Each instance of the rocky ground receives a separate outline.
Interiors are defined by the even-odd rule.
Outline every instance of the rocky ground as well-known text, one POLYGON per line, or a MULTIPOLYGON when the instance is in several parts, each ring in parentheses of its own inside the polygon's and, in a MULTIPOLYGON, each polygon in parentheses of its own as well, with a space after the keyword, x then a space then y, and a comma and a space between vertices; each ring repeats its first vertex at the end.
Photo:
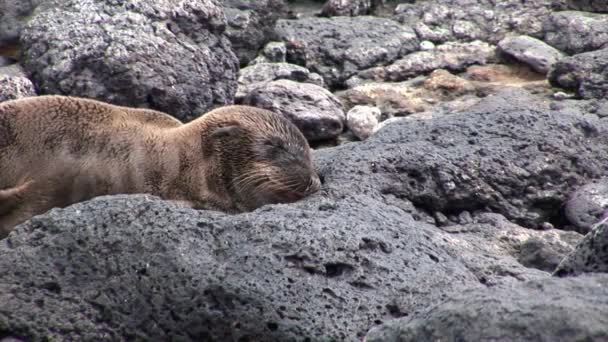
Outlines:
POLYGON ((269 206, 238 215, 186 209, 147 195, 103 197, 46 213, 23 224, 0 243, 0 341, 85 340, 308 341, 607 341, 608 329, 608 4, 598 0, 442 0, 214 1, 0 0, 0 101, 44 94, 64 94, 95 98, 118 104, 160 109, 186 121, 223 104, 242 103, 271 109, 293 120, 315 148, 314 161, 323 180, 322 191, 295 204, 269 206))

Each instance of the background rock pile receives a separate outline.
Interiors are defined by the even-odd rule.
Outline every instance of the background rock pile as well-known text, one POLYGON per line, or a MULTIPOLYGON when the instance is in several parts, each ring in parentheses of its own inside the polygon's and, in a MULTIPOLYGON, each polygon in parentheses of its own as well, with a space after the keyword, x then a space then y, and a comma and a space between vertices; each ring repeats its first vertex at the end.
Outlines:
POLYGON ((511 340, 567 341, 608 339, 608 99, 608 8, 604 1, 542 0, 310 1, 158 1, 62 0, 22 1, 0 0, 0 101, 44 94, 63 94, 95 98, 118 104, 159 109, 187 121, 223 104, 240 103, 272 109, 293 121, 315 147, 314 160, 323 180, 322 191, 295 204, 268 206, 238 215, 186 209, 147 195, 103 197, 46 213, 24 223, 0 243, 0 339, 28 340, 362 341, 511 340))

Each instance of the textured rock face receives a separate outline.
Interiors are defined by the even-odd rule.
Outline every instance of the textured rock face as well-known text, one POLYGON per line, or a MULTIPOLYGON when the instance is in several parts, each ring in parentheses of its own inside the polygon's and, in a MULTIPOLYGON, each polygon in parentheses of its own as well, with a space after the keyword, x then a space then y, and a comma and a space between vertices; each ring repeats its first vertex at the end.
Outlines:
POLYGON ((0 102, 30 96, 35 96, 36 92, 33 84, 26 76, 21 68, 16 65, 10 65, 12 66, 0 67, 0 102))
POLYGON ((348 78, 360 71, 381 64, 387 64, 411 52, 418 50, 419 43, 415 33, 411 29, 391 20, 364 16, 357 17, 313 18, 306 18, 299 20, 279 20, 277 24, 277 33, 287 45, 288 51, 287 59, 291 63, 302 65, 313 71, 322 75, 327 85, 331 87, 340 86, 348 78))
POLYGON ((245 104, 263 108, 285 115, 295 124, 310 141, 336 138, 343 130, 345 119, 345 113, 339 100, 329 91, 316 85, 308 83, 300 83, 285 79, 281 79, 273 82, 259 83, 244 97, 243 102, 245 104))
POLYGON ((362 167, 358 173, 344 178, 332 180, 331 184, 341 184, 334 191, 342 192, 351 187, 353 192, 407 198, 427 213, 441 212, 445 214, 457 215, 462 212, 492 211, 501 213, 509 219, 527 227, 537 227, 545 222, 560 224, 560 207, 577 186, 606 174, 608 136, 606 123, 593 116, 569 115, 550 111, 546 105, 520 91, 511 90, 485 99, 468 110, 434 120, 406 120, 386 126, 362 145, 336 147, 343 155, 341 161, 334 161, 330 168, 341 168, 344 160, 365 158, 367 167, 362 167))
POLYGON ((608 2, 601 0, 554 0, 553 5, 555 9, 560 10, 566 10, 566 9, 582 11, 593 12, 599 12, 608 13, 608 2))
POLYGON ((225 23, 221 7, 211 0, 184 1, 138 1, 126 3, 102 0, 84 2, 73 0, 52 0, 44 4, 22 32, 21 40, 23 45, 23 65, 42 94, 63 94, 94 98, 117 104, 141 107, 148 107, 170 113, 183 120, 192 119, 213 106, 231 103, 236 89, 237 62, 228 40, 223 34, 225 23))
POLYGON ((456 40, 480 40, 496 44, 511 32, 542 38, 542 22, 551 11, 551 0, 538 0, 532 1, 510 0, 495 1, 489 0, 430 0, 411 4, 400 4, 396 10, 395 19, 413 27, 421 40, 427 40, 437 43, 456 40))
POLYGON ((258 63, 239 70, 238 89, 234 99, 238 102, 242 102, 243 98, 249 94, 253 90, 257 87, 269 82, 281 79, 285 79, 298 82, 309 83, 322 87, 325 85, 322 77, 316 73, 312 73, 307 69, 297 65, 286 63, 258 63))
POLYGON ((515 286, 501 286, 488 289, 467 291, 444 303, 430 309, 424 314, 413 319, 401 319, 372 330, 366 337, 366 342, 455 340, 462 341, 584 341, 600 341, 608 339, 608 275, 595 275, 577 278, 561 279, 548 279, 540 281, 534 281, 515 286))
POLYGON ((18 41, 21 31, 26 24, 29 17, 37 6, 45 0, 4 0, 0 2, 0 45, 7 42, 18 41))
POLYGON ((274 27, 278 18, 287 11, 284 0, 221 0, 226 15, 227 23, 227 35, 231 42, 234 50, 238 57, 241 65, 245 65, 255 57, 259 49, 263 47, 268 41, 272 39, 274 32, 274 27))
POLYGON ((328 16, 354 16, 361 15, 370 14, 372 7, 376 1, 368 0, 328 0, 322 8, 321 15, 328 16))
POLYGON ((589 232, 576 248, 574 252, 564 259, 554 273, 559 276, 567 276, 578 275, 584 273, 608 273, 608 225, 604 219, 601 224, 597 225, 593 230, 589 232))
POLYGON ((565 56, 563 53, 549 45, 538 39, 526 36, 520 36, 516 37, 507 37, 499 42, 498 47, 500 51, 531 67, 536 71, 542 74, 547 74, 550 68, 550 66, 565 56))
POLYGON ((548 78, 551 84, 575 91, 581 97, 585 99, 606 99, 608 95, 608 49, 603 49, 595 51, 583 53, 562 59, 553 65, 549 73, 548 78))
POLYGON ((597 224, 608 211, 608 179, 604 178, 583 186, 574 192, 566 204, 565 209, 565 214, 570 223, 574 225, 576 230, 585 234, 589 232, 591 228, 597 224))
POLYGON ((485 64, 491 61, 495 55, 495 47, 480 41, 466 43, 448 43, 438 46, 434 50, 414 52, 397 60, 388 66, 382 67, 376 67, 360 72, 346 83, 351 86, 358 84, 362 80, 391 81, 402 81, 423 74, 429 73, 434 70, 439 69, 447 69, 453 71, 464 71, 468 66, 476 64, 485 64))
MULTIPOLYGON (((0 332, 28 340, 53 339, 80 340, 261 340, 265 341, 318 340, 360 341, 370 328, 398 317, 424 317, 426 310, 468 290, 479 290, 483 299, 486 286, 516 287, 520 281, 548 279, 548 272, 524 267, 519 260, 538 251, 557 259, 570 252, 580 237, 576 232, 534 231, 512 224, 499 214, 477 212, 476 196, 488 195, 491 210, 526 216, 531 210, 546 214, 554 205, 540 206, 551 196, 557 198, 579 179, 604 171, 605 135, 601 125, 579 115, 554 114, 516 91, 486 99, 470 111, 441 118, 390 124, 365 141, 315 151, 315 163, 324 179, 323 191, 296 203, 263 207, 253 212, 235 215, 187 209, 145 195, 104 197, 38 216, 15 229, 0 245, 0 304, 0 332), (570 183, 564 182, 547 167, 547 159, 567 177, 570 183), (423 204, 446 199, 444 213, 423 204), (571 154, 577 156, 577 163, 554 164, 571 154), (551 130, 552 134, 539 134, 540 126, 551 130), (583 140, 579 129, 588 133, 583 140)), ((585 287, 564 304, 569 310, 579 304, 591 310, 564 314, 562 305, 551 311, 555 297, 531 294, 537 306, 548 307, 543 313, 557 315, 577 331, 569 317, 583 317, 594 326, 607 316, 593 305, 605 304, 585 287)), ((525 260, 530 267, 547 267, 532 257, 525 260)), ((561 298, 563 292, 549 280, 547 286, 561 298)), ((501 298, 518 298, 525 289, 501 298)))
POLYGON ((608 15, 601 15, 582 12, 568 11, 556 12, 549 15, 543 26, 544 32, 544 40, 552 46, 569 54, 575 54, 600 49, 608 46, 608 15))

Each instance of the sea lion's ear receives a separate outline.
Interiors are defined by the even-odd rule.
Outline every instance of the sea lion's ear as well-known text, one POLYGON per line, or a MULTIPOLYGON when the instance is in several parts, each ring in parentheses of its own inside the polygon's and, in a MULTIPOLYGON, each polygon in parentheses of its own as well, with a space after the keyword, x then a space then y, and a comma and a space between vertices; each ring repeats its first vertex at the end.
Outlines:
POLYGON ((237 125, 232 125, 228 126, 225 126, 216 128, 210 135, 211 139, 216 139, 228 137, 232 137, 240 135, 241 131, 241 128, 237 125))

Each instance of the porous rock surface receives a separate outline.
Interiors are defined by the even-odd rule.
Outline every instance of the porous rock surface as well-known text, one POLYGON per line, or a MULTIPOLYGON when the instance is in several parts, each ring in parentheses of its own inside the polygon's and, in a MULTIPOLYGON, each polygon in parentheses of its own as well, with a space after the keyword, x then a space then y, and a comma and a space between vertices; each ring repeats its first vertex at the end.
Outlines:
POLYGON ((594 227, 576 247, 576 249, 562 261, 556 270, 554 275, 563 276, 570 276, 579 275, 583 273, 608 273, 608 225, 606 220, 603 220, 602 223, 594 227))
POLYGON ((592 12, 608 13, 608 2, 601 0, 554 0, 553 7, 557 10, 564 10, 568 9, 572 10, 592 12))
POLYGON ((591 228, 597 224, 608 212, 608 178, 603 178, 585 185, 577 189, 570 197, 565 206, 565 215, 569 222, 574 225, 576 230, 584 234, 589 232, 591 228))
POLYGON ((266 83, 282 79, 292 80, 297 82, 310 83, 322 87, 325 85, 322 77, 316 73, 312 73, 304 67, 288 63, 257 63, 244 68, 239 71, 238 84, 238 88, 235 97, 235 102, 241 102, 243 98, 249 94, 252 90, 266 83))
POLYGON ((388 81, 400 81, 429 73, 437 69, 446 69, 454 72, 463 71, 469 66, 477 64, 485 64, 490 62, 494 59, 496 51, 495 47, 484 42, 477 41, 463 43, 457 42, 451 42, 437 46, 434 50, 414 52, 403 57, 386 66, 380 66, 371 68, 360 72, 349 80, 347 83, 350 87, 356 85, 363 80, 388 81))
POLYGON ((480 290, 476 289, 463 292, 437 306, 430 308, 424 313, 415 317, 396 320, 374 329, 366 336, 366 342, 429 341, 518 341, 602 341, 608 338, 608 274, 562 279, 557 278, 526 282, 513 286, 499 286, 480 290))
POLYGON ((438 212, 457 215, 461 212, 491 211, 501 213, 511 221, 533 229, 546 222, 561 224, 560 207, 577 186, 606 174, 608 135, 606 122, 595 116, 569 115, 549 110, 547 105, 522 91, 511 89, 486 98, 467 110, 433 120, 403 120, 386 126, 363 144, 335 147, 344 156, 332 164, 330 168, 342 168, 345 160, 365 158, 367 166, 354 175, 334 180, 330 184, 341 184, 331 191, 350 191, 384 196, 389 194, 412 201, 417 207, 431 214, 438 212))
POLYGON ((21 68, 18 65, 14 64, 9 66, 0 67, 0 102, 25 97, 34 96, 37 94, 33 84, 27 77, 21 68))
POLYGON ((536 0, 532 1, 510 0, 495 1, 491 0, 429 0, 420 2, 401 4, 396 9, 395 19, 405 24, 412 26, 421 40, 427 40, 437 43, 441 43, 449 41, 465 41, 480 40, 494 44, 498 43, 509 33, 516 33, 541 38, 543 34, 542 22, 552 10, 552 0, 536 0))
POLYGON ((278 20, 276 29, 279 36, 287 45, 287 58, 288 62, 304 66, 322 76, 328 86, 333 87, 341 86, 345 80, 360 71, 374 66, 387 64, 400 57, 419 49, 419 42, 413 30, 392 20, 367 16, 356 17, 306 18, 298 20, 278 20))
POLYGON ((529 36, 519 36, 515 37, 507 37, 499 42, 498 47, 500 52, 504 53, 516 59, 517 60, 530 66, 536 71, 542 74, 547 74, 549 70, 550 66, 565 56, 563 53, 540 40, 529 36))
POLYGON ((27 21, 37 6, 45 0, 2 0, 0 3, 0 45, 17 41, 20 37, 21 31, 27 23, 27 21))
MULTIPOLYGON (((297 203, 267 206, 253 212, 234 215, 183 208, 146 195, 103 197, 40 215, 17 227, 0 245, 0 304, 0 331, 6 336, 24 339, 114 340, 127 339, 158 340, 325 340, 360 341, 370 328, 398 317, 414 317, 464 291, 499 286, 515 286, 522 281, 548 279, 548 272, 520 264, 521 246, 534 239, 561 256, 571 252, 581 235, 575 232, 537 231, 517 226, 498 213, 481 213, 465 204, 475 201, 475 189, 483 196, 491 185, 496 188, 490 210, 499 211, 509 200, 513 203, 506 214, 526 216, 526 205, 535 210, 533 199, 517 208, 518 190, 538 181, 536 196, 547 192, 559 198, 561 187, 549 183, 544 175, 560 180, 541 163, 549 153, 557 161, 570 152, 579 156, 577 166, 556 164, 572 182, 593 175, 595 163, 606 164, 598 150, 583 151, 579 147, 579 127, 586 128, 588 145, 606 150, 598 127, 597 137, 591 128, 595 123, 579 116, 558 117, 518 92, 512 92, 486 99, 471 111, 434 120, 416 120, 388 125, 366 141, 315 151, 315 163, 325 182, 320 192, 297 203), (432 201, 442 190, 446 214, 420 209, 423 197, 432 201), (553 135, 537 134, 541 123, 553 131, 553 135), (479 167, 479 174, 469 172, 471 163, 479 167), (529 176, 524 178, 522 168, 528 168, 529 176), (455 192, 450 181, 462 188, 455 192), (503 183, 515 190, 508 193, 503 183), (483 145, 488 151, 477 151, 483 145)), ((592 303, 595 293, 581 292, 568 303, 592 303)), ((602 311, 590 311, 591 319, 605 317, 602 311)), ((536 298, 544 306, 551 299, 536 298)))
POLYGON ((62 94, 94 98, 116 104, 157 109, 171 114, 183 120, 192 119, 214 106, 231 103, 236 89, 236 76, 238 65, 229 41, 224 35, 225 21, 221 6, 211 0, 185 1, 142 1, 120 2, 105 0, 84 1, 70 0, 49 0, 40 6, 21 34, 24 67, 41 94, 62 94))
POLYGON ((371 14, 371 11, 378 1, 379 0, 328 0, 324 5, 321 11, 321 16, 353 16, 371 14))
POLYGON ((259 49, 274 37, 274 27, 278 18, 286 13, 287 8, 284 0, 220 0, 219 2, 224 6, 227 22, 227 28, 226 33, 232 44, 233 48, 239 59, 241 65, 245 65, 255 57, 259 49))
POLYGON ((569 54, 575 54, 599 49, 608 47, 608 15, 602 15, 590 13, 573 11, 553 12, 547 18, 543 24, 544 34, 543 40, 552 46, 560 50, 569 54))
POLYGON ((553 85, 574 91, 583 99, 598 99, 605 100, 608 95, 608 48, 605 49, 587 52, 564 58, 553 65, 548 75, 548 79, 553 85))
POLYGON ((282 114, 292 121, 302 132, 307 139, 311 141, 336 138, 343 130, 346 117, 342 105, 336 96, 324 88, 310 83, 301 83, 286 79, 280 79, 276 81, 256 83, 248 87, 251 89, 243 99, 243 104, 264 108, 282 114))

